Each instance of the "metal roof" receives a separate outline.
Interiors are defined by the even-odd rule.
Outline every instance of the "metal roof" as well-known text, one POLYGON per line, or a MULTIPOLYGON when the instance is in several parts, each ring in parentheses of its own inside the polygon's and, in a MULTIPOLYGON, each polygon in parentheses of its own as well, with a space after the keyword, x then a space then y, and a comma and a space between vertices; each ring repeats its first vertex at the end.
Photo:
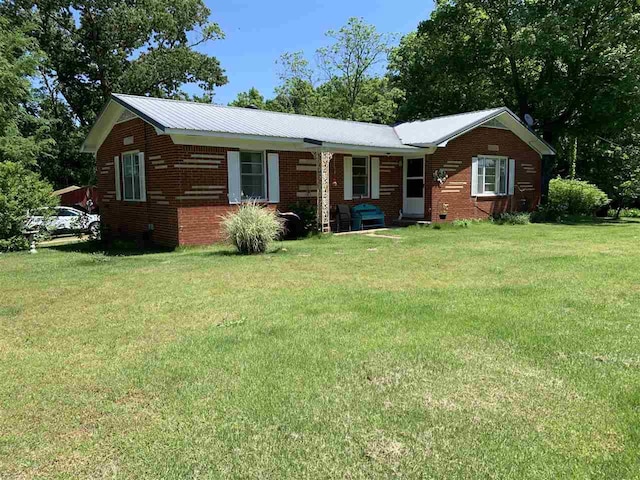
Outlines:
POLYGON ((486 110, 439 117, 422 121, 417 121, 400 124, 395 127, 395 131, 403 144, 416 145, 437 145, 460 132, 468 130, 469 127, 479 125, 486 122, 508 110, 504 107, 486 110))
POLYGON ((82 188, 82 187, 74 185, 72 185, 52 192, 52 196, 58 196, 78 190, 82 188))
POLYGON ((280 138, 301 140, 307 138, 329 143, 412 150, 413 148, 402 143, 391 126, 290 114, 245 108, 222 106, 211 104, 115 94, 112 96, 126 107, 131 109, 163 131, 175 133, 179 130, 186 132, 209 132, 280 138))
POLYGON ((369 148, 401 152, 409 152, 424 148, 434 148, 445 145, 449 140, 493 119, 498 120, 541 154, 554 154, 553 149, 525 126, 508 108, 504 107, 400 124, 394 127, 369 123, 342 120, 219 105, 112 93, 112 99, 102 112, 83 145, 83 151, 96 152, 121 114, 123 108, 139 116, 165 134, 178 135, 210 136, 296 143, 321 143, 333 148, 349 148, 356 150, 369 148))

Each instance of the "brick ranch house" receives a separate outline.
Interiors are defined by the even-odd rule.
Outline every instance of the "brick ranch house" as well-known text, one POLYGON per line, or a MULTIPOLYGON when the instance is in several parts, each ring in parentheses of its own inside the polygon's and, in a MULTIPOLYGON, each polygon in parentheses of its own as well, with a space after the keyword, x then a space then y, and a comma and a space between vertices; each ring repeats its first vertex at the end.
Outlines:
POLYGON ((308 201, 318 205, 320 225, 328 232, 337 204, 372 203, 384 211, 388 223, 400 217, 436 221, 444 210, 448 211, 447 219, 484 218, 496 213, 535 207, 540 202, 542 186, 542 155, 554 155, 554 150, 525 126, 508 108, 499 108, 389 126, 162 99, 114 94, 88 135, 82 150, 96 155, 98 187, 103 194, 100 205, 103 227, 116 237, 145 237, 157 244, 168 246, 207 244, 222 239, 220 217, 250 197, 287 212, 295 202, 308 201))

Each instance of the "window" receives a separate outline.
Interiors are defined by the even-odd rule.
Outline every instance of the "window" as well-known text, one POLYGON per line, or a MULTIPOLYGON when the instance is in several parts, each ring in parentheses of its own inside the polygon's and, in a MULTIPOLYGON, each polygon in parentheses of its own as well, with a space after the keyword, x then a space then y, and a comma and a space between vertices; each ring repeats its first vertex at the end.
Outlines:
POLYGON ((353 197, 364 197, 368 196, 369 178, 368 159, 365 157, 352 157, 352 193, 353 197))
POLYGON ((56 214, 57 216, 70 217, 79 216, 79 213, 72 210, 67 209, 63 208, 58 208, 56 214))
POLYGON ((131 152, 122 154, 123 184, 123 199, 127 201, 143 201, 144 198, 143 191, 144 164, 139 153, 137 152, 131 152))
POLYGON ((478 163, 476 183, 478 195, 505 195, 507 192, 507 158, 495 157, 478 157, 478 163))
POLYGON ((266 199, 266 177, 265 172, 264 157, 262 152, 240 152, 241 183, 242 199, 266 199))

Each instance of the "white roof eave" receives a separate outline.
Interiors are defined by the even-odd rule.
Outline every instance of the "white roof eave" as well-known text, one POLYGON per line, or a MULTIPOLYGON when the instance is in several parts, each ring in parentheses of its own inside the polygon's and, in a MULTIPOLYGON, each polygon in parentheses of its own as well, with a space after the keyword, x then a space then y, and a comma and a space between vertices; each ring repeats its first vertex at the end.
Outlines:
POLYGON ((510 113, 509 108, 503 107, 496 112, 491 114, 490 114, 451 133, 441 138, 434 142, 438 147, 447 147, 448 142, 500 116, 506 112, 510 113))
POLYGON ((409 145, 401 147, 335 143, 314 139, 308 139, 287 137, 278 137, 254 135, 234 133, 179 129, 171 128, 173 129, 166 129, 160 134, 170 135, 175 143, 182 143, 189 142, 188 137, 193 141, 196 141, 195 137, 225 140, 237 140, 257 142, 263 142, 267 144, 274 144, 279 145, 283 148, 305 149, 312 150, 318 149, 331 150, 338 152, 363 152, 395 154, 408 154, 425 152, 433 146, 422 147, 409 145), (313 140, 313 143, 307 141, 313 140))

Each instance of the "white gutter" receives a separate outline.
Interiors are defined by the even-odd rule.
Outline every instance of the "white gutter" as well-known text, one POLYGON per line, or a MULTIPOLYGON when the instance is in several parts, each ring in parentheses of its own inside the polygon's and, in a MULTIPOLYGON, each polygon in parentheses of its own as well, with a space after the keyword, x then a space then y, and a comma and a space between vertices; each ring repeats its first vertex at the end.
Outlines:
POLYGON ((175 129, 165 129, 161 134, 174 136, 176 135, 194 137, 202 137, 237 140, 244 140, 258 142, 282 144, 284 149, 287 144, 298 148, 313 149, 320 147, 327 149, 339 151, 361 151, 381 153, 397 153, 402 154, 414 152, 418 153, 425 148, 412 146, 400 147, 396 147, 365 145, 345 144, 327 142, 321 141, 321 145, 307 143, 301 138, 265 136, 235 133, 203 131, 199 130, 175 129))

